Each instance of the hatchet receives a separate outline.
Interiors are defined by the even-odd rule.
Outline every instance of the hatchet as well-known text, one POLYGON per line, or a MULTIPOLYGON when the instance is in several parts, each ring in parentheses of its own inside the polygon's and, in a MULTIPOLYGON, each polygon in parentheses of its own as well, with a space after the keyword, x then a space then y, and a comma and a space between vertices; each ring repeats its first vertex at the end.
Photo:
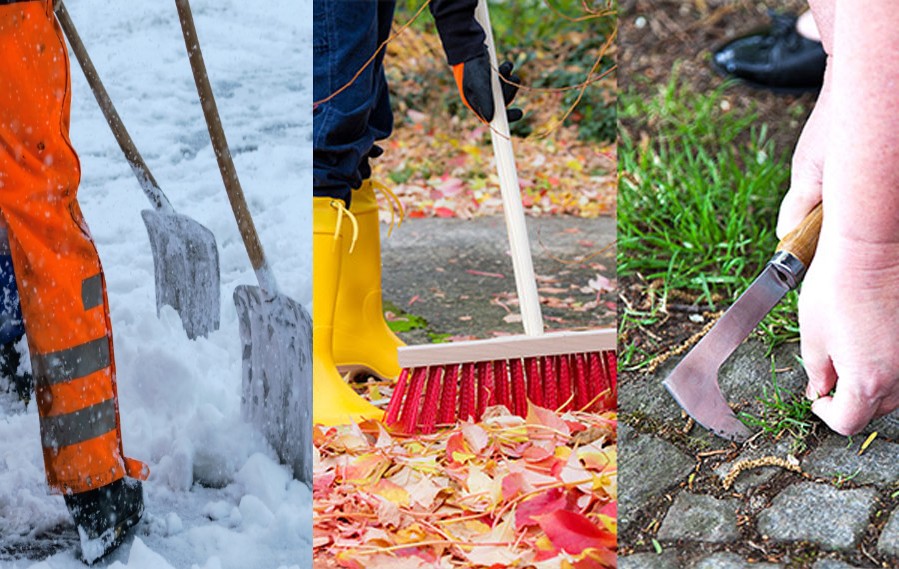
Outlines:
POLYGON ((774 254, 762 272, 705 336, 678 364, 663 383, 680 406, 699 423, 714 434, 740 443, 750 436, 750 431, 736 416, 722 394, 718 382, 718 371, 721 365, 787 292, 798 286, 814 256, 822 222, 822 207, 819 203, 798 226, 781 240, 774 254))

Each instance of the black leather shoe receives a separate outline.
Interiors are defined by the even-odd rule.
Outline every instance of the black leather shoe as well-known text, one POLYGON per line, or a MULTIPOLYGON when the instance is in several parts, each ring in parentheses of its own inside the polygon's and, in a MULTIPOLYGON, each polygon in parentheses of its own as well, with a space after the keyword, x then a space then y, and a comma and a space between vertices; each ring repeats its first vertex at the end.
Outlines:
POLYGON ((139 522, 144 511, 142 486, 139 480, 123 478, 105 486, 85 492, 64 496, 65 502, 75 521, 81 539, 82 557, 86 563, 91 564, 115 549, 127 535, 128 530, 139 522))
POLYGON ((826 54, 821 43, 805 38, 796 31, 796 16, 771 13, 771 25, 768 29, 733 40, 713 53, 712 65, 719 73, 740 79, 751 86, 770 89, 777 92, 798 93, 819 91, 822 85, 826 61, 826 54))

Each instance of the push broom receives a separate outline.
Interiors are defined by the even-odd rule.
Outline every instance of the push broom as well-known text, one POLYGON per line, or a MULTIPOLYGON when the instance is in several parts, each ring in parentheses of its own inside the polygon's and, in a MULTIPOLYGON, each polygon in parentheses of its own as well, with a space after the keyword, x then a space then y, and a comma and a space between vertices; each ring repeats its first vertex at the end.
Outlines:
MULTIPOLYGON (((541 407, 563 410, 595 410, 615 408, 617 377, 615 351, 616 334, 614 328, 579 332, 545 333, 530 250, 508 122, 498 76, 494 73, 492 86, 496 112, 490 126, 516 283, 525 335, 472 341, 399 348, 399 364, 403 368, 385 415, 385 423, 402 432, 432 433, 437 426, 467 419, 479 420, 488 406, 503 405, 516 415, 526 416, 528 400, 541 407)), ((486 1, 479 0, 476 18, 485 31, 491 65, 497 70, 497 61, 486 1)))

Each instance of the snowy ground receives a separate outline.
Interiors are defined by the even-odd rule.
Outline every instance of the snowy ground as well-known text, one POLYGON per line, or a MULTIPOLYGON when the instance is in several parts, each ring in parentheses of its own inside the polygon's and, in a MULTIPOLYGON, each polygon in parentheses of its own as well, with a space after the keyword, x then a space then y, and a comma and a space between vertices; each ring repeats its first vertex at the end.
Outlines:
MULTIPOLYGON (((163 569, 170 567, 226 568, 311 567, 311 492, 273 460, 273 450, 240 418, 241 357, 237 318, 231 296, 235 285, 256 282, 229 207, 213 155, 186 56, 174 1, 111 2, 99 0, 68 0, 68 9, 131 135, 175 209, 211 229, 218 240, 222 274, 222 324, 208 339, 187 340, 175 311, 168 309, 156 316, 152 257, 140 210, 150 207, 114 141, 74 59, 72 137, 84 169, 79 198, 104 263, 112 314, 125 453, 148 463, 153 473, 145 486, 147 512, 134 537, 100 566, 163 569)), ((310 0, 272 0, 263 4, 233 0, 193 0, 194 15, 224 125, 255 222, 282 291, 311 309, 310 182, 312 20, 310 0)), ((83 568, 75 556, 74 533, 61 496, 50 495, 45 484, 35 407, 24 411, 11 394, 0 393, 0 567, 83 568), (50 550, 57 548, 39 535, 61 535, 61 547, 46 560, 28 551, 35 542, 50 550)))

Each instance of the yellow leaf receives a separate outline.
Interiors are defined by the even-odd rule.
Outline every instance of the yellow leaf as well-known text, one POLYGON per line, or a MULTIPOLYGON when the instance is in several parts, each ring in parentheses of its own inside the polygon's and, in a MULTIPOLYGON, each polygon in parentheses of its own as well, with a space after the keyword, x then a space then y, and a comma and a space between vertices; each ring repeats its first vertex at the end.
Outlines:
POLYGON ((564 461, 567 461, 571 455, 572 448, 567 446, 558 446, 555 450, 554 455, 558 458, 564 461))
POLYGON ((405 445, 406 450, 412 455, 420 454, 424 451, 425 447, 421 443, 413 441, 405 445))
POLYGON ((355 458, 345 467, 343 475, 346 482, 357 484, 365 484, 380 477, 389 465, 389 461, 381 455, 372 453, 366 453, 355 458))
POLYGON ((364 489, 368 492, 381 497, 395 504, 402 506, 408 506, 410 502, 410 497, 408 491, 400 486, 388 480, 382 479, 364 489))
POLYGON ((617 535, 617 521, 614 517, 602 514, 598 514, 599 521, 603 524, 603 526, 611 532, 617 535))
POLYGON ((617 469, 617 445, 613 445, 605 449, 599 450, 593 447, 585 447, 577 452, 579 457, 583 462, 586 468, 597 471, 602 472, 609 470, 613 471, 617 469))
POLYGON ((858 453, 859 456, 866 450, 878 435, 877 431, 870 434, 863 444, 862 444, 858 453))
POLYGON ((467 462, 472 459, 476 457, 476 455, 469 453, 461 452, 457 451, 452 453, 452 457, 455 462, 462 464, 467 462))
POLYGON ((556 547, 552 543, 546 535, 540 535, 535 542, 535 548, 540 551, 555 551, 556 547))
POLYGON ((460 147, 468 155, 476 157, 480 156, 481 152, 481 148, 474 145, 467 144, 460 147))
POLYGON ((412 523, 407 527, 399 530, 396 534, 396 540, 397 544, 402 544, 415 543, 423 541, 427 538, 427 532, 417 523, 412 523))
POLYGON ((438 465, 437 457, 433 456, 428 456, 424 457, 416 457, 403 460, 412 469, 425 474, 438 474, 443 472, 442 468, 438 465))

